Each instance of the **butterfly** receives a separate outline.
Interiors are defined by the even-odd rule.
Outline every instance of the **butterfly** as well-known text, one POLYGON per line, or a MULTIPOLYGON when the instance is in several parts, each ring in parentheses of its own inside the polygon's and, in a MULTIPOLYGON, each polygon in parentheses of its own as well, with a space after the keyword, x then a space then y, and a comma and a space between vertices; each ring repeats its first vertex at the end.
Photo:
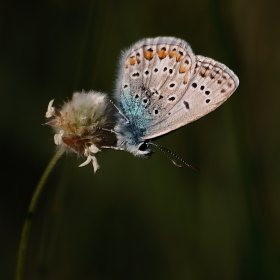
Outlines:
POLYGON ((148 157, 152 152, 150 146, 155 145, 165 153, 169 151, 152 141, 185 125, 196 120, 214 110, 229 98, 239 85, 238 77, 225 65, 210 58, 194 54, 189 44, 181 39, 170 37, 145 38, 137 42, 128 49, 122 53, 119 65, 119 69, 115 92, 116 106, 118 113, 117 122, 114 128, 117 138, 117 145, 111 148, 127 151, 138 157, 148 157))

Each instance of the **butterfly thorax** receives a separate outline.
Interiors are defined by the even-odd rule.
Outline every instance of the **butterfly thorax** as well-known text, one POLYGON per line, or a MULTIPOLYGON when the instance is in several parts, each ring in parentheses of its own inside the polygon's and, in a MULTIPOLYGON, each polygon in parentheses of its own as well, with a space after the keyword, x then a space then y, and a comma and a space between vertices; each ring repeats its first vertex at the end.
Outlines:
POLYGON ((117 142, 117 146, 133 154, 133 155, 146 158, 147 156, 151 155, 151 151, 149 147, 150 140, 143 140, 141 139, 142 133, 140 128, 138 127, 133 119, 131 119, 128 124, 127 122, 123 120, 119 120, 114 130, 118 132, 117 137, 118 141, 117 142))

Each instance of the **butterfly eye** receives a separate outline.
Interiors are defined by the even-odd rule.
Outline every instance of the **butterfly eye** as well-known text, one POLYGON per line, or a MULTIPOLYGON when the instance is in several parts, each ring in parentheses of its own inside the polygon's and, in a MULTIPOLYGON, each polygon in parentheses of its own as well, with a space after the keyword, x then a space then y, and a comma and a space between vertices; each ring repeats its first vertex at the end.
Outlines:
POLYGON ((143 142, 139 144, 138 149, 140 151, 146 151, 149 147, 149 145, 145 142, 143 142))

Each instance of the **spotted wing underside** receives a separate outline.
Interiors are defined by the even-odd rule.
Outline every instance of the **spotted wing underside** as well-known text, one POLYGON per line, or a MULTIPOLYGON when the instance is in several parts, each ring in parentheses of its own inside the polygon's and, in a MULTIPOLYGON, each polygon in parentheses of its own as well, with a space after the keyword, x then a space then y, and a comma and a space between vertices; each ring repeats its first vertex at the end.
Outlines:
POLYGON ((179 128, 195 120, 212 111, 224 102, 234 91, 238 85, 238 79, 234 73, 224 65, 209 58, 194 55, 188 43, 182 40, 171 37, 159 37, 152 39, 145 39, 138 42, 129 49, 123 53, 120 63, 119 76, 117 83, 117 97, 120 109, 133 126, 133 129, 140 135, 142 139, 152 139, 179 128))
POLYGON ((123 54, 120 65, 120 79, 117 85, 117 93, 121 109, 126 116, 137 128, 140 127, 144 130, 149 126, 158 122, 169 111, 184 94, 188 86, 188 83, 194 70, 195 62, 195 57, 189 45, 182 40, 170 37, 160 37, 152 39, 146 39, 138 42, 123 54))
POLYGON ((236 75, 227 67, 223 64, 215 61, 213 59, 201 56, 196 56, 196 64, 193 76, 190 80, 189 86, 181 98, 172 109, 171 108, 160 121, 148 127, 143 136, 143 139, 151 139, 179 128, 189 123, 194 121, 216 109, 218 107, 229 98, 239 85, 239 81, 236 75))

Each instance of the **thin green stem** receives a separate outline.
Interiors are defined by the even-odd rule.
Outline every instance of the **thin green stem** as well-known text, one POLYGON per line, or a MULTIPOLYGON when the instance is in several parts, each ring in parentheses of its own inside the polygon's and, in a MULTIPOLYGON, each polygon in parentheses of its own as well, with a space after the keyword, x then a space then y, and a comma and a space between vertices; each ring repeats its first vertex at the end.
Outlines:
POLYGON ((22 229, 20 242, 18 252, 17 266, 16 271, 15 280, 23 280, 24 278, 25 262, 28 243, 31 226, 32 225, 33 215, 35 212, 40 198, 46 182, 49 176, 55 165, 64 152, 62 149, 58 149, 58 150, 47 166, 38 183, 32 196, 28 209, 27 215, 22 229))

